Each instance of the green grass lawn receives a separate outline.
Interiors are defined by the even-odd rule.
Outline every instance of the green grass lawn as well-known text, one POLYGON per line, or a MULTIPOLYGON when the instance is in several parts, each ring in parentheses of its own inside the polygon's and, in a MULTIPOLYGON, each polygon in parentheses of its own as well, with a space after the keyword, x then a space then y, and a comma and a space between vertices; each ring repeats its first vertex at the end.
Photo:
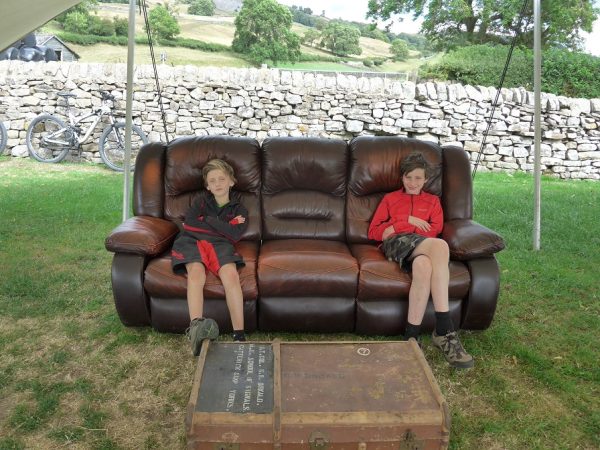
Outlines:
MULTIPOLYGON (((184 336, 157 333, 148 328, 124 328, 114 309, 110 284, 111 254, 104 249, 104 238, 121 220, 122 176, 101 166, 67 163, 51 165, 0 157, 0 410, 0 449, 185 449, 184 417, 195 365, 184 336)), ((600 183, 542 179, 542 251, 532 251, 533 180, 529 175, 480 173, 475 179, 475 219, 503 235, 508 247, 498 255, 502 276, 498 307, 492 327, 482 332, 463 332, 463 344, 477 358, 474 370, 452 371, 424 338, 424 351, 451 410, 451 449, 592 449, 600 447, 600 390, 599 352, 600 308, 597 274, 600 266, 600 238, 597 233, 600 214, 600 183)), ((359 339, 359 336, 256 334, 250 339, 359 339)))

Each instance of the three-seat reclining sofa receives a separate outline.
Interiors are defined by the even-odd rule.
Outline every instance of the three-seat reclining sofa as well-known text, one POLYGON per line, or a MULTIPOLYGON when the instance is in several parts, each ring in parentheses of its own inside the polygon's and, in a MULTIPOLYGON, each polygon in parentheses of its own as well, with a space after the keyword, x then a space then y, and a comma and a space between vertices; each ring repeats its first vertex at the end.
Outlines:
MULTIPOLYGON (((242 200, 249 212, 249 227, 236 247, 247 264, 240 271, 246 330, 331 333, 346 332, 368 335, 397 335, 403 332, 407 318, 410 275, 401 271, 397 264, 386 260, 375 242, 368 240, 367 231, 371 218, 383 194, 401 188, 400 163, 413 151, 421 152, 435 170, 424 189, 441 197, 445 221, 442 237, 449 245, 451 257, 449 293, 451 318, 462 329, 486 329, 493 319, 499 291, 499 270, 494 254, 504 247, 502 237, 472 220, 472 186, 469 161, 464 150, 401 137, 361 136, 349 142, 317 138, 268 138, 261 145, 252 138, 223 136, 178 138, 169 144, 151 143, 143 147, 136 161, 133 192, 133 217, 117 227, 106 239, 106 248, 115 254, 112 265, 112 288, 117 311, 122 322, 129 326, 151 326, 162 332, 183 332, 189 323, 186 295, 186 277, 172 273, 170 261, 171 246, 180 228, 185 213, 204 187, 200 168, 211 158, 222 158, 233 166, 242 200)), ((205 316, 214 318, 223 332, 231 329, 223 288, 218 278, 208 273, 205 289, 205 316)), ((430 301, 423 324, 427 330, 434 326, 433 308, 430 301)))

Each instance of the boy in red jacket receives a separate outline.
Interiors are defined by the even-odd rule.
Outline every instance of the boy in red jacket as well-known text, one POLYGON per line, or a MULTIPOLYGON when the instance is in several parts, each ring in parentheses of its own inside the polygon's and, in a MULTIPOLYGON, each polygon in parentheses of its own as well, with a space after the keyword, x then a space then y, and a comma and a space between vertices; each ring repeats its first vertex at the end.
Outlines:
POLYGON ((248 212, 241 203, 239 193, 230 190, 236 182, 233 169, 227 162, 217 159, 212 159, 203 167, 202 173, 206 189, 192 206, 186 215, 182 231, 175 240, 172 251, 172 268, 175 273, 187 273, 187 299, 191 323, 186 333, 191 342, 193 355, 198 356, 203 339, 216 339, 219 334, 218 324, 212 319, 203 317, 203 290, 206 280, 207 270, 220 278, 223 285, 233 328, 233 341, 245 341, 243 307, 243 297, 237 268, 245 266, 242 256, 237 253, 233 244, 239 241, 247 227, 248 212))
POLYGON ((444 240, 437 238, 443 227, 443 211, 438 197, 421 190, 427 181, 430 168, 424 157, 419 153, 411 153, 401 164, 401 172, 403 188, 385 195, 377 209, 370 224, 368 235, 370 239, 382 241, 381 247, 388 260, 398 262, 405 271, 412 271, 412 281, 409 293, 408 319, 404 339, 418 338, 427 303, 431 294, 435 311, 436 326, 432 336, 432 343, 441 350, 450 365, 457 368, 468 368, 473 366, 474 360, 464 349, 454 328, 449 312, 448 294, 449 274, 449 248, 444 240))

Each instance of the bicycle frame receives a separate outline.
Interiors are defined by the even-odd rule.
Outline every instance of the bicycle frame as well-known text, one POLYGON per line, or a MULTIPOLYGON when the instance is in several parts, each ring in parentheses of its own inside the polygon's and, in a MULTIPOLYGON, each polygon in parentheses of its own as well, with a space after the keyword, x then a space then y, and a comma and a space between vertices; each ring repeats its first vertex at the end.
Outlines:
POLYGON ((90 113, 77 117, 72 114, 69 105, 67 105, 67 111, 70 127, 75 131, 74 135, 78 144, 85 143, 89 138, 103 116, 108 115, 111 125, 115 125, 115 120, 112 112, 112 108, 103 102, 99 109, 90 113), (85 120, 91 117, 96 117, 89 125, 81 139, 79 133, 77 130, 77 125, 82 123, 85 120))

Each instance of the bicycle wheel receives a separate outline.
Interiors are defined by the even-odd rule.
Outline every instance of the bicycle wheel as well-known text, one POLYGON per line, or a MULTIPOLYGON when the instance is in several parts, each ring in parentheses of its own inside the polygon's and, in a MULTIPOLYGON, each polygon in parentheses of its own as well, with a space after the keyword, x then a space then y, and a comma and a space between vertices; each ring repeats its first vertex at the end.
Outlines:
MULTIPOLYGON (((123 171, 125 158, 125 122, 118 122, 105 128, 100 138, 99 145, 100 156, 103 162, 110 168, 116 171, 123 171)), ((147 143, 147 137, 138 125, 132 125, 130 164, 130 169, 133 170, 137 156, 142 146, 147 143)))
POLYGON ((8 137, 6 128, 2 122, 0 120, 0 155, 3 155, 7 143, 8 137))
POLYGON ((49 114, 42 114, 34 119, 27 129, 26 140, 27 145, 30 156, 38 161, 48 163, 57 163, 64 159, 72 146, 72 131, 59 119, 49 114))

